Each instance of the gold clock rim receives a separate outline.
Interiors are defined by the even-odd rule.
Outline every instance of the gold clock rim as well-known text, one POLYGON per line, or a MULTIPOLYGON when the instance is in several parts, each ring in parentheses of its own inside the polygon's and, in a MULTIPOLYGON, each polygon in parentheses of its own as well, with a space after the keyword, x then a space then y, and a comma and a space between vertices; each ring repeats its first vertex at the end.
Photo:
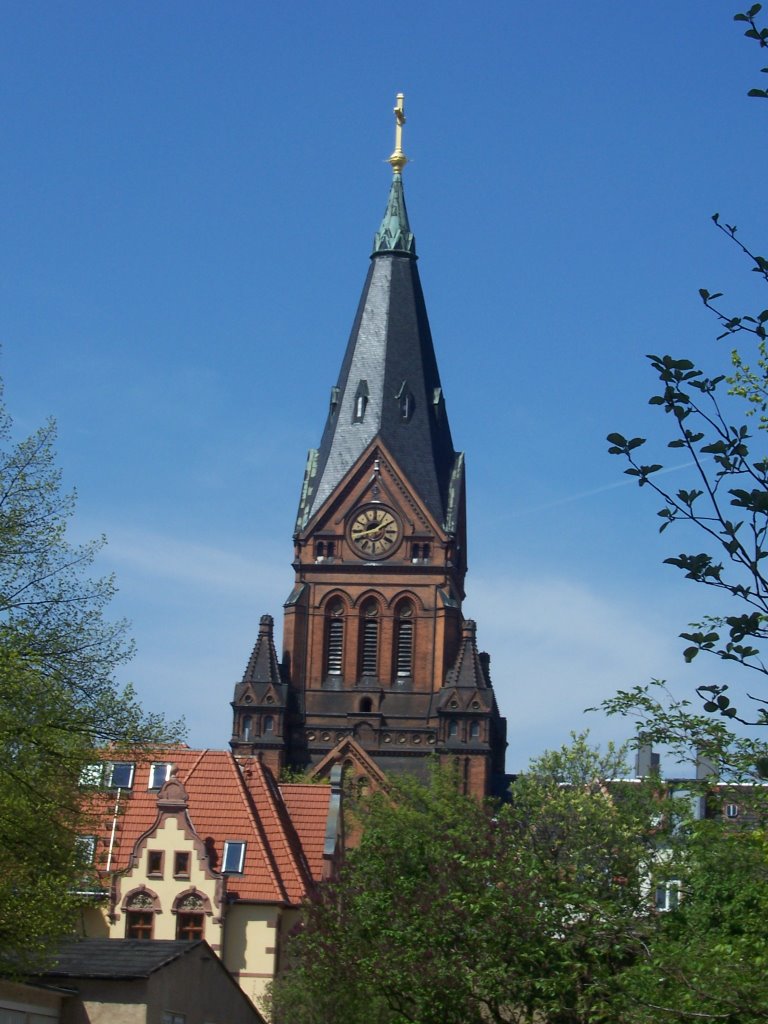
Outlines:
POLYGON ((348 541, 357 555, 369 561, 378 561, 390 556, 397 548, 402 540, 403 533, 401 520, 394 509, 382 503, 371 502, 357 507, 351 516, 347 530, 348 541), (352 528, 361 516, 371 509, 387 513, 391 516, 397 531, 397 536, 385 550, 379 553, 364 552, 352 536, 352 528))

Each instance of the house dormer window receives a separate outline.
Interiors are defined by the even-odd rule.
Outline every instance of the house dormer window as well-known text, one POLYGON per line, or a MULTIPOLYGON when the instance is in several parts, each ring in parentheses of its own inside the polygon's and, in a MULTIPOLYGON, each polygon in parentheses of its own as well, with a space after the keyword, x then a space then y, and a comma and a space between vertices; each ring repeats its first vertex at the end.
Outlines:
POLYGON ((151 790, 160 789, 170 776, 171 768, 171 762, 158 762, 150 764, 150 772, 148 788, 151 790))
POLYGON ((111 788, 131 788, 133 784, 134 771, 135 765, 131 762, 119 762, 108 765, 107 785, 111 788))
POLYGON ((242 874, 246 847, 246 843, 242 841, 233 841, 227 840, 224 844, 222 871, 227 874, 242 874))

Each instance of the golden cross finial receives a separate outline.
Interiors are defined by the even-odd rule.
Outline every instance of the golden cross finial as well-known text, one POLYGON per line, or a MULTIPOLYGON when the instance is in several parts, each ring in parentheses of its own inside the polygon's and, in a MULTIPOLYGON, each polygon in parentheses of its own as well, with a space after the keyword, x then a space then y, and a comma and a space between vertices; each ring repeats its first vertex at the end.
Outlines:
POLYGON ((407 158, 402 149, 402 128, 406 120, 404 112, 404 94, 398 93, 396 97, 396 103, 394 110, 396 123, 395 138, 395 150, 387 160, 392 166, 395 173, 400 173, 407 162, 407 158))

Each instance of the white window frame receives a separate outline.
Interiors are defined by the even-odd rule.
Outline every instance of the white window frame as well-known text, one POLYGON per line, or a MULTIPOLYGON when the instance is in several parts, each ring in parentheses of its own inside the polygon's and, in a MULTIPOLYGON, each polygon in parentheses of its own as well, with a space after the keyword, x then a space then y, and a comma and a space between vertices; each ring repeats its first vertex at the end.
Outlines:
POLYGON ((242 874, 246 849, 246 841, 234 841, 226 840, 224 844, 222 863, 222 873, 229 874, 242 874), (237 867, 227 866, 230 860, 236 858, 237 867), (237 850, 239 846, 239 857, 237 850))
POLYGON ((113 789, 131 789, 133 785, 135 773, 135 762, 109 762, 107 767, 108 769, 108 788, 113 789), (117 784, 114 782, 116 771, 122 768, 127 768, 129 777, 126 784, 117 784))
POLYGON ((150 766, 148 790, 159 790, 165 782, 170 778, 172 766, 172 762, 152 762, 150 766), (156 785, 156 771, 164 769, 164 776, 161 781, 156 785))
POLYGON ((680 880, 674 879, 657 884, 655 891, 655 902, 656 910, 663 913, 672 911, 678 908, 681 896, 681 884, 680 880))

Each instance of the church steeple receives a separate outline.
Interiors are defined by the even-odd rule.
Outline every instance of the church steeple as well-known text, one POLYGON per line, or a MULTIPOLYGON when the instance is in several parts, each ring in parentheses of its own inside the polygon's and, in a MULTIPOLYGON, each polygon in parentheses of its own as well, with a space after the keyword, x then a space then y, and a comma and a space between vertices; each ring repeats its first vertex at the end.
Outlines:
POLYGON ((271 619, 265 623, 243 680, 235 689, 232 748, 239 754, 260 753, 270 764, 325 773, 331 764, 342 764, 361 788, 388 772, 425 774, 430 755, 459 764, 464 790, 481 795, 496 789, 503 779, 505 725, 496 706, 485 656, 477 651, 473 626, 464 623, 462 604, 467 563, 463 455, 454 450, 404 199, 402 173, 407 159, 402 148, 403 96, 397 96, 395 148, 389 160, 394 172, 384 217, 376 236, 368 273, 338 378, 331 390, 329 410, 319 447, 309 452, 294 534, 294 585, 284 607, 283 656, 279 667, 271 641, 271 619))
POLYGON ((297 533, 307 526, 374 438, 381 437, 438 522, 450 532, 456 531, 463 476, 463 457, 454 451, 424 299, 416 263, 415 242, 407 216, 401 171, 407 159, 402 151, 403 97, 400 93, 395 111, 397 121, 395 150, 389 159, 394 171, 385 214, 375 238, 372 259, 337 383, 331 390, 328 416, 319 449, 310 451, 296 524, 297 533))

